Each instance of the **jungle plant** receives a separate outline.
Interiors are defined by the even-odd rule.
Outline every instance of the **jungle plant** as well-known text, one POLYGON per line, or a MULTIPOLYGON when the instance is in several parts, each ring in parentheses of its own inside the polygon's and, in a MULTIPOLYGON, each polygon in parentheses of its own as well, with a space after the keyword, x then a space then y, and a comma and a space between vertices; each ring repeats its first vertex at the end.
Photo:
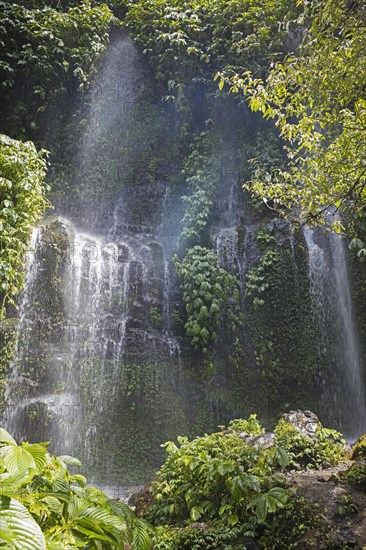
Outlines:
POLYGON ((223 75, 219 87, 223 88, 225 80, 229 82, 233 93, 243 90, 252 110, 261 112, 265 118, 274 119, 286 143, 287 168, 277 167, 269 172, 259 166, 256 175, 248 187, 285 216, 290 216, 301 223, 329 225, 338 232, 345 229, 339 219, 330 215, 335 210, 343 209, 351 219, 351 232, 357 229, 357 224, 365 209, 366 195, 366 173, 364 157, 360 152, 365 149, 366 137, 365 127, 366 115, 366 102, 363 75, 366 69, 365 32, 365 4, 361 2, 349 2, 345 0, 322 0, 318 2, 299 2, 304 9, 298 22, 303 26, 301 42, 296 55, 290 55, 283 61, 280 56, 272 65, 266 79, 257 79, 249 72, 231 77, 223 75))
POLYGON ((177 273, 181 278, 181 287, 188 317, 185 327, 187 335, 191 337, 192 346, 208 354, 209 344, 216 339, 219 326, 226 315, 230 324, 235 327, 239 325, 238 301, 239 295, 237 278, 218 265, 217 257, 212 250, 198 245, 188 250, 182 261, 176 255, 174 259, 177 273))
POLYGON ((241 419, 235 419, 230 421, 228 425, 228 429, 238 433, 244 432, 249 435, 262 435, 265 431, 257 419, 257 414, 251 414, 247 420, 241 419))
POLYGON ((344 472, 340 473, 340 479, 345 481, 355 488, 361 491, 366 492, 366 465, 364 461, 357 461, 356 463, 352 464, 350 468, 344 472))
MULTIPOLYGON (((266 521, 267 515, 284 506, 290 496, 284 487, 284 479, 274 475, 275 471, 287 466, 287 455, 283 450, 275 448, 265 450, 258 446, 250 446, 235 432, 223 431, 189 441, 187 437, 178 437, 178 446, 172 442, 164 444, 169 457, 158 473, 158 479, 153 486, 154 500, 148 514, 149 518, 156 524, 172 523, 183 526, 191 521, 218 521, 228 526, 240 525, 246 529, 253 529, 266 521)), ((253 433, 258 433, 258 426, 256 421, 253 427, 253 433)))
POLYGON ((217 145, 213 137, 212 132, 208 131, 202 133, 194 139, 193 149, 185 161, 184 166, 183 173, 191 193, 182 197, 184 208, 184 215, 182 221, 182 235, 185 245, 199 244, 209 221, 219 181, 220 170, 217 152, 217 145))
POLYGON ((289 15, 296 12, 296 8, 284 1, 275 1, 255 2, 247 0, 218 0, 214 2, 209 0, 175 0, 167 2, 163 0, 138 1, 130 2, 125 21, 127 28, 144 50, 156 68, 158 78, 162 79, 168 87, 178 95, 182 89, 182 83, 195 77, 208 81, 212 78, 214 67, 223 68, 227 65, 238 68, 251 66, 256 67, 266 65, 270 56, 269 43, 276 52, 286 51, 286 25, 279 22, 289 21, 289 15), (260 18, 261 25, 257 25, 260 18))
POLYGON ((263 230, 259 230, 256 235, 256 239, 259 246, 262 250, 263 254, 259 260, 255 265, 248 269, 245 280, 245 295, 251 298, 255 306, 262 306, 265 302, 266 291, 270 286, 272 281, 275 277, 275 272, 280 262, 280 253, 276 248, 277 243, 274 236, 263 230))
POLYGON ((93 6, 88 2, 81 3, 63 12, 48 5, 34 7, 6 1, 0 1, 0 40, 1 44, 0 73, 2 102, 0 108, 0 113, 8 118, 9 133, 25 131, 20 125, 25 124, 34 130, 37 125, 37 118, 51 101, 78 88, 86 88, 91 82, 98 58, 104 52, 109 41, 109 29, 112 18, 112 14, 105 4, 93 6))
POLYGON ((30 240, 31 233, 36 223, 41 217, 48 203, 45 197, 47 187, 43 182, 46 172, 46 150, 38 151, 32 142, 23 143, 0 134, 0 300, 0 319, 4 318, 6 305, 11 302, 18 293, 22 285, 24 274, 22 265, 25 252, 30 240))
POLYGON ((354 445, 352 449, 352 459, 355 460, 366 458, 366 434, 360 436, 354 445))
POLYGON ((335 465, 345 458, 345 442, 340 433, 334 430, 319 426, 315 432, 312 438, 302 434, 289 422, 284 419, 280 419, 275 429, 275 436, 276 444, 286 450, 291 464, 305 466, 315 468, 319 468, 328 465, 335 465))
POLYGON ((153 531, 145 521, 137 518, 126 504, 118 501, 111 501, 101 490, 86 485, 86 478, 79 474, 71 474, 66 465, 80 466, 80 461, 70 456, 52 457, 47 451, 46 444, 31 444, 24 442, 19 446, 7 431, 0 427, 0 480, 1 484, 0 509, 1 532, 0 537, 0 547, 19 548, 26 550, 54 550, 88 548, 95 550, 121 548, 128 542, 134 550, 150 549, 150 535, 153 531))

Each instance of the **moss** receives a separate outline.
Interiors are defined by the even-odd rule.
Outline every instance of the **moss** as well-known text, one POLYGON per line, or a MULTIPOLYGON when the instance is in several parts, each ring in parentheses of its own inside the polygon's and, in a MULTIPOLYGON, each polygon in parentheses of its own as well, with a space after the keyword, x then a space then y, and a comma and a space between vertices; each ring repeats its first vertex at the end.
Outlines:
POLYGON ((163 318, 160 311, 159 311, 158 307, 154 306, 152 306, 149 308, 149 312, 150 318, 154 327, 159 328, 163 319, 163 318))
POLYGON ((352 449, 352 454, 351 458, 354 460, 357 460, 362 458, 366 458, 366 434, 364 434, 357 440, 352 449))
POLYGON ((344 472, 340 473, 340 479, 348 483, 353 487, 361 491, 366 492, 366 460, 361 460, 352 465, 349 469, 344 472))

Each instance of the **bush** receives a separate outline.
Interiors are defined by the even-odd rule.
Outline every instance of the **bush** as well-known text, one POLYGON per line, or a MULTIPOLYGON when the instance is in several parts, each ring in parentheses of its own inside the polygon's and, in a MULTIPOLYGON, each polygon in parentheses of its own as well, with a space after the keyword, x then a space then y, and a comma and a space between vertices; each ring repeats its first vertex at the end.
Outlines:
POLYGON ((218 265, 218 259, 213 251, 204 247, 196 246, 189 249, 182 261, 175 255, 173 259, 175 263, 177 274, 182 278, 181 287, 188 317, 185 327, 186 334, 191 337, 191 343, 196 349, 200 349, 204 353, 208 353, 210 344, 216 339, 218 329, 225 316, 233 328, 240 324, 238 306, 239 294, 237 278, 218 265))
MULTIPOLYGON (((185 437, 178 437, 178 446, 171 442, 165 444, 168 458, 158 473, 158 479, 153 485, 154 499, 147 516, 156 524, 167 524, 186 525, 193 521, 218 521, 227 526, 241 525, 250 528, 265 522, 267 515, 274 512, 287 502, 288 492, 283 488, 284 480, 275 474, 276 470, 287 465, 287 455, 282 449, 274 448, 265 450, 258 445, 252 446, 248 444, 235 432, 222 431, 194 439, 190 441, 185 437)), ((253 415, 244 426, 251 426, 254 433, 262 430, 258 422, 253 415)), ((239 424, 236 419, 234 426, 239 424)))
POLYGON ((251 414, 247 420, 241 419, 234 419, 229 422, 228 428, 238 433, 244 432, 249 435, 262 435, 265 431, 257 419, 256 414, 251 414))
POLYGON ((360 462, 353 464, 347 471, 340 474, 340 479, 347 482, 356 489, 361 491, 366 492, 366 465, 365 461, 360 462))
POLYGON ((15 441, 4 429, 0 427, 0 476, 2 487, 0 499, 0 521, 1 525, 0 546, 7 545, 12 548, 26 548, 30 550, 46 550, 46 547, 55 550, 85 548, 99 550, 103 548, 113 549, 123 548, 125 543, 129 543, 134 550, 146 550, 150 548, 149 534, 152 530, 145 521, 137 518, 126 504, 118 501, 112 501, 99 489, 86 485, 86 478, 79 474, 72 475, 66 465, 80 466, 80 461, 70 456, 52 457, 47 451, 46 444, 34 444, 24 443, 18 447, 15 441))
POLYGON ((22 286, 24 273, 22 267, 25 252, 30 240, 32 230, 35 224, 41 217, 48 203, 45 197, 47 188, 43 182, 46 172, 45 150, 38 151, 32 142, 23 143, 0 133, 0 201, 1 205, 0 216, 0 320, 5 316, 5 307, 17 294, 22 286))
POLYGON ((353 460, 357 460, 362 458, 366 458, 366 434, 359 437, 359 438, 354 445, 352 451, 352 458, 353 460))
POLYGON ((340 433, 334 430, 324 428, 320 425, 315 432, 312 438, 302 434, 291 423, 281 418, 275 429, 275 440, 277 445, 285 449, 288 453, 290 464, 297 466, 305 466, 318 468, 331 465, 335 465, 345 458, 345 451, 344 447, 345 443, 340 433))

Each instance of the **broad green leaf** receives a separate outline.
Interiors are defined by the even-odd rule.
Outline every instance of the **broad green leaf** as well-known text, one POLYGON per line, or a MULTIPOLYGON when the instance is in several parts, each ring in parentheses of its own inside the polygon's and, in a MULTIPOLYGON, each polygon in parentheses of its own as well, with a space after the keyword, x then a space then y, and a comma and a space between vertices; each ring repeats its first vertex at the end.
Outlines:
POLYGON ((6 541, 8 548, 23 550, 46 550, 46 543, 45 538, 39 526, 25 507, 16 499, 4 496, 0 496, 0 523, 1 527, 0 534, 0 540, 6 541))
POLYGON ((6 447, 0 448, 0 456, 2 457, 5 467, 9 473, 16 473, 23 470, 30 469, 37 469, 35 460, 31 454, 27 451, 25 447, 20 447, 11 445, 6 447))
POLYGON ((201 511, 198 506, 194 506, 190 511, 190 516, 193 521, 197 521, 201 516, 201 511))
POLYGON ((5 443, 9 445, 13 445, 16 446, 17 444, 15 440, 12 437, 5 429, 0 427, 0 443, 5 443))
POLYGON ((228 521, 231 526, 233 526, 237 524, 239 520, 239 517, 235 514, 230 514, 228 517, 228 521))
POLYGON ((110 526, 114 527, 117 529, 121 530, 125 527, 125 523, 122 518, 113 514, 107 510, 102 508, 94 507, 89 507, 81 512, 78 517, 87 517, 95 520, 100 523, 103 523, 110 526))
POLYGON ((28 470, 23 470, 14 474, 6 473, 0 475, 1 494, 6 495, 12 496, 22 485, 25 485, 31 481, 36 471, 27 469, 28 470))
POLYGON ((31 454, 34 459, 35 462, 38 469, 39 470, 40 470, 45 466, 47 459, 47 452, 46 448, 39 444, 27 444, 24 448, 31 454))
POLYGON ((66 464, 80 467, 81 465, 81 463, 77 458, 70 456, 67 455, 57 456, 58 459, 66 464))
POLYGON ((289 458, 288 454, 285 449, 278 447, 276 449, 276 457, 281 469, 285 469, 288 466, 289 462, 289 458))

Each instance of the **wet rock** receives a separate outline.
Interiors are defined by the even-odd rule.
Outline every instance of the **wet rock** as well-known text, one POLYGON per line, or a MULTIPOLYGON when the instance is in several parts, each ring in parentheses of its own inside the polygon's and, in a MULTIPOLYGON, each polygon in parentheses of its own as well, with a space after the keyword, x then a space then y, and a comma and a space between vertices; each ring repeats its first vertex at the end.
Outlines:
POLYGON ((321 428, 321 424, 319 418, 312 412, 308 410, 304 411, 299 410, 294 412, 293 410, 288 413, 283 414, 281 418, 282 419, 290 424, 302 435, 311 439, 315 439, 314 435, 317 429, 321 428))
POLYGON ((140 487, 137 491, 133 492, 128 501, 128 505, 132 507, 137 515, 141 517, 144 515, 149 508, 153 500, 153 494, 152 487, 154 480, 152 480, 142 487, 140 487))
POLYGON ((245 432, 241 432, 239 435, 246 443, 253 446, 256 445, 260 446, 264 449, 272 448, 275 444, 275 437, 274 433, 270 432, 263 434, 252 436, 249 435, 245 432))
POLYGON ((191 524, 190 523, 190 527, 196 529, 201 529, 199 530, 207 531, 213 529, 213 526, 203 522, 195 522, 191 524))

